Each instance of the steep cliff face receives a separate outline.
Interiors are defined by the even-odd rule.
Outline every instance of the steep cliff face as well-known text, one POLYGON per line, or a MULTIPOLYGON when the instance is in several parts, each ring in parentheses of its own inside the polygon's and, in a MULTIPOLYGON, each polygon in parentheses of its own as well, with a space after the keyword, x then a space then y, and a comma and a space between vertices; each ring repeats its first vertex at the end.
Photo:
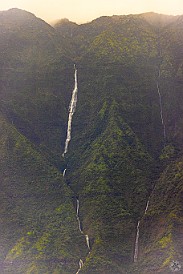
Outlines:
POLYGON ((151 196, 147 213, 143 218, 141 230, 141 241, 138 268, 135 273, 170 273, 178 271, 182 263, 182 235, 183 231, 182 220, 182 198, 183 198, 182 157, 175 162, 169 165, 165 170, 156 184, 151 196))
POLYGON ((7 273, 36 273, 106 273, 172 273, 177 263, 179 268, 183 265, 182 256, 182 213, 181 209, 182 187, 182 134, 183 130, 182 107, 182 45, 182 17, 170 17, 151 13, 138 15, 103 17, 79 26, 64 19, 53 28, 33 15, 16 9, 0 13, 1 63, 0 89, 1 103, 1 143, 0 156, 2 173, 0 181, 1 187, 1 271, 7 273), (68 111, 73 89, 76 84, 76 68, 77 76, 78 99, 75 113, 72 117, 72 139, 69 144, 68 150, 63 157, 69 115, 68 111), (134 262, 135 249, 137 255, 134 262))

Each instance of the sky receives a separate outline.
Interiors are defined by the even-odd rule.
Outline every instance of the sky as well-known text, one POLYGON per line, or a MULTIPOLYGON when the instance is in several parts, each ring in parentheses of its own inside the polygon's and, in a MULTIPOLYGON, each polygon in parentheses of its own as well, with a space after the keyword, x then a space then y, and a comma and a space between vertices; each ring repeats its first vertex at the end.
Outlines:
POLYGON ((26 10, 35 14, 36 16, 41 18, 49 23, 53 22, 58 19, 67 18, 71 21, 78 23, 83 23, 88 22, 92 20, 101 16, 109 15, 139 14, 140 13, 152 11, 159 13, 177 15, 183 14, 183 0, 0 0, 0 11, 6 10, 12 8, 18 8, 26 10))

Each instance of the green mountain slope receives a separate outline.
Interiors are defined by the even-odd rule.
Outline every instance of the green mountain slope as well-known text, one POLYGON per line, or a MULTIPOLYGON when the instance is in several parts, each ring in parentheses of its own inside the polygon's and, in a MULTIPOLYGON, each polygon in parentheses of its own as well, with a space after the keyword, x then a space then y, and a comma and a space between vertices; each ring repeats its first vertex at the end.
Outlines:
POLYGON ((92 250, 88 260, 83 268, 83 273, 110 273, 113 271, 120 274, 123 268, 120 264, 128 266, 131 256, 133 256, 134 240, 136 221, 143 213, 147 197, 151 187, 150 177, 152 160, 146 152, 133 132, 123 120, 116 115, 120 109, 114 101, 109 110, 106 125, 100 133, 90 144, 85 151, 82 157, 80 153, 74 155, 78 160, 79 165, 75 166, 71 155, 71 176, 68 175, 68 181, 77 194, 79 198, 81 206, 81 217, 84 231, 88 234, 92 243, 92 250), (98 263, 100 257, 102 263, 98 263), (125 226, 122 225, 125 221, 125 226))
POLYGON ((1 39, 0 47, 1 55, 0 94, 1 101, 0 106, 3 113, 9 121, 14 123, 18 129, 23 134, 32 142, 38 146, 40 150, 44 152, 45 155, 55 153, 53 161, 60 165, 61 145, 63 146, 65 139, 65 132, 67 116, 67 108, 70 99, 73 83, 70 57, 67 57, 67 49, 63 48, 62 42, 53 27, 31 14, 21 10, 13 9, 0 14, 0 41, 1 39))
POLYGON ((7 68, 11 69, 15 64, 17 69, 21 69, 24 64, 30 67, 33 66, 32 69, 41 63, 41 65, 45 65, 48 62, 50 62, 58 56, 59 51, 61 51, 58 38, 53 28, 42 20, 37 18, 33 14, 20 10, 16 9, 12 9, 5 12, 0 13, 0 33, 1 41, 0 45, 1 51, 1 65, 7 68))
POLYGON ((51 273, 58 273, 59 268, 63 268, 62 273, 72 273, 73 269, 77 270, 77 265, 81 254, 86 253, 85 242, 78 230, 78 226, 73 205, 73 194, 64 183, 62 176, 54 167, 49 164, 45 158, 41 156, 24 136, 23 136, 15 129, 13 125, 8 124, 6 120, 1 117, 1 195, 1 264, 4 263, 0 270, 6 273, 42 273, 48 271, 51 273))
POLYGON ((141 232, 141 242, 139 266, 139 270, 135 269, 135 273, 156 273, 157 271, 161 273, 172 273, 171 268, 170 267, 173 261, 181 264, 182 260, 182 211, 183 184, 182 175, 182 157, 174 163, 168 166, 163 173, 158 181, 150 199, 149 209, 144 219, 143 220, 141 232))
POLYGON ((24 11, 15 9, 0 13, 0 53, 1 72, 0 76, 1 116, 0 150, 1 170, 0 184, 1 188, 1 268, 1 273, 77 273, 79 260, 82 267, 79 272, 84 274, 133 273, 172 273, 170 266, 175 261, 183 266, 182 255, 182 213, 181 209, 182 181, 182 134, 183 130, 182 107, 182 17, 167 16, 150 13, 137 15, 102 17, 81 26, 64 19, 53 28, 33 15, 24 11), (74 63, 78 73, 78 100, 72 123, 71 141, 66 156, 62 157, 66 137, 68 117, 68 109, 74 85, 74 63), (137 225, 140 220, 137 262, 134 263, 135 243, 137 239, 137 225), (66 172, 63 178, 64 168, 66 172), (88 249, 87 236, 89 241, 88 249))

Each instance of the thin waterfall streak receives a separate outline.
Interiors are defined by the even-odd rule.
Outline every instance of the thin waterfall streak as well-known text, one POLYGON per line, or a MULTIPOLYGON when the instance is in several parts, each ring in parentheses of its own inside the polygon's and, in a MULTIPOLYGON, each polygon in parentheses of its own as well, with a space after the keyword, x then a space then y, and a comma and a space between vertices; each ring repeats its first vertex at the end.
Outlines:
MULTIPOLYGON (((161 121, 163 128, 163 132, 164 140, 166 140, 166 130, 163 116, 163 112, 162 101, 162 97, 160 92, 159 83, 157 80, 157 89, 159 97, 160 112, 161 121)), ((159 69, 158 76, 159 79, 161 77, 161 73, 159 69)))
POLYGON ((86 241, 87 246, 89 250, 91 249, 90 246, 90 240, 88 235, 85 235, 86 241))
POLYGON ((162 108, 162 101, 161 92, 160 94, 159 85, 157 81, 157 89, 159 97, 160 111, 160 113, 162 125, 164 125, 163 113, 162 108))
POLYGON ((140 221, 138 221, 137 228, 136 238, 135 243, 134 259, 134 262, 137 262, 138 260, 138 256, 139 242, 140 228, 140 221))
MULTIPOLYGON (((72 120, 74 114, 76 109, 77 99, 78 86, 77 81, 77 70, 75 64, 74 65, 74 69, 75 71, 74 76, 75 82, 69 107, 68 123, 67 128, 67 135, 65 143, 64 151, 62 155, 64 157, 65 155, 68 151, 69 142, 71 141, 72 120)), ((78 198, 77 200, 76 217, 78 222, 80 234, 84 234, 82 230, 81 223, 79 216, 79 212, 80 206, 78 198)), ((84 264, 81 258, 79 261, 79 268, 76 274, 78 274, 82 268, 84 264)), ((89 239, 88 235, 85 235, 87 243, 88 248, 90 251, 90 246, 89 239)), ((65 176, 66 170, 65 168, 63 172, 63 177, 65 176)))
POLYGON ((64 158, 64 156, 68 151, 69 142, 71 141, 71 137, 72 123, 72 119, 76 109, 77 99, 78 86, 77 81, 77 70, 75 64, 74 66, 75 71, 74 75, 75 81, 74 88, 73 90, 71 99, 69 107, 68 123, 67 130, 67 135, 65 143, 64 151, 62 155, 64 158))
POLYGON ((76 212, 78 218, 79 216, 78 217, 79 214, 79 200, 77 198, 77 207, 76 212))
POLYGON ((79 217, 77 217, 78 224, 80 233, 83 234, 84 234, 81 227, 81 223, 79 217))
POLYGON ((76 217, 78 222, 79 230, 81 234, 84 234, 82 229, 81 226, 81 222, 79 216, 79 208, 80 206, 78 198, 77 200, 77 204, 76 213, 76 217))
MULTIPOLYGON (((136 234, 135 244, 134 259, 135 264, 138 260, 138 256, 139 244, 140 228, 140 221, 138 221, 137 225, 136 234)), ((149 206, 150 198, 149 198, 146 205, 144 213, 144 215, 146 214, 149 206)))
POLYGON ((146 214, 149 206, 149 201, 148 199, 145 210, 144 215, 146 214))
POLYGON ((63 173, 63 177, 65 177, 66 169, 64 169, 63 173))
MULTIPOLYGON (((90 240, 88 235, 84 235, 85 234, 84 233, 81 226, 81 222, 79 216, 80 204, 79 199, 76 199, 76 217, 78 222, 79 228, 80 233, 83 234, 85 237, 87 246, 89 250, 88 256, 90 253, 90 249, 91 251, 90 244, 90 240)), ((79 268, 76 274, 78 274, 82 268, 84 264, 85 263, 81 260, 83 259, 80 259, 79 264, 79 268)))
MULTIPOLYGON (((64 157, 65 155, 68 151, 69 142, 71 141, 72 120, 72 119, 76 109, 77 99, 78 86, 77 83, 77 71, 75 63, 74 65, 74 71, 75 69, 74 77, 75 81, 74 88, 72 94, 71 100, 69 106, 68 124, 67 127, 67 135, 65 143, 64 151, 62 155, 64 157)), ((79 227, 81 234, 84 234, 81 227, 81 224, 79 216, 79 201, 77 198, 77 204, 76 215, 79 227)), ((83 262, 81 258, 79 261, 79 268, 76 274, 78 274, 82 268, 84 263, 83 262)), ((64 169, 63 173, 63 177, 65 177, 66 169, 64 169)))
POLYGON ((77 272, 75 273, 78 274, 82 268, 84 264, 81 258, 79 261, 79 268, 77 272))
POLYGON ((84 264, 82 260, 80 258, 80 266, 83 267, 83 263, 84 264))
POLYGON ((82 235, 83 234, 84 235, 86 240, 86 244, 89 251, 91 250, 90 244, 90 240, 88 235, 86 234, 85 236, 84 233, 81 226, 81 222, 79 216, 79 212, 80 206, 79 199, 77 199, 76 213, 77 221, 78 221, 79 229, 82 235))

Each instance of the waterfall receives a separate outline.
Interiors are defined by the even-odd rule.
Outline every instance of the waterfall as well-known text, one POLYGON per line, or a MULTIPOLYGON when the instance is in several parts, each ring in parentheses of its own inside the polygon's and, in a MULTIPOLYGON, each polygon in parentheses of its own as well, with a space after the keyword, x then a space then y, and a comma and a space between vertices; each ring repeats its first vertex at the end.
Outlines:
MULTIPOLYGON (((79 227, 80 232, 82 233, 80 234, 84 234, 83 230, 82 229, 81 222, 79 216, 79 212, 80 204, 78 198, 77 200, 76 215, 79 227)), ((85 235, 86 243, 87 246, 90 251, 91 249, 90 244, 90 240, 88 235, 85 235)))
POLYGON ((135 245, 134 260, 134 262, 137 262, 138 258, 138 247, 139 241, 140 227, 140 221, 138 221, 137 228, 136 236, 135 245))
MULTIPOLYGON (((134 258, 134 259, 135 264, 138 260, 139 243, 140 229, 140 219, 137 224, 136 233, 135 245, 134 258)), ((150 198, 149 198, 146 205, 144 213, 144 215, 146 214, 149 206, 150 198)))
MULTIPOLYGON (((65 143, 64 151, 62 155, 64 157, 65 155, 68 151, 69 142, 71 141, 72 120, 74 114, 76 109, 77 99, 78 88, 77 77, 77 70, 75 65, 74 66, 75 73, 74 74, 75 83, 69 107, 68 123, 67 128, 67 135, 65 143)), ((77 199, 76 212, 76 216, 78 223, 80 233, 83 234, 85 237, 87 246, 89 250, 91 249, 90 246, 90 240, 88 235, 84 235, 82 228, 81 222, 79 217, 79 213, 80 207, 79 199, 77 199)), ((80 259, 79 262, 79 268, 76 274, 78 274, 82 268, 84 264, 82 259, 80 259)), ((63 177, 65 177, 66 171, 66 169, 64 169, 63 173, 63 177)))
POLYGON ((149 200, 151 199, 148 199, 145 210, 144 215, 146 214, 149 206, 149 200))
MULTIPOLYGON (((89 252, 88 254, 90 254, 90 249, 91 251, 90 244, 90 240, 88 235, 84 235, 84 233, 82 229, 81 222, 79 217, 80 203, 78 198, 76 201, 77 202, 76 205, 76 216, 78 223, 80 232, 85 236, 87 248, 88 248, 89 252)), ((84 264, 82 260, 80 258, 79 264, 79 268, 76 274, 78 274, 83 266, 84 264)))
POLYGON ((79 268, 77 272, 75 273, 78 274, 82 268, 84 264, 82 260, 80 258, 79 264, 79 268))
POLYGON ((80 232, 83 234, 84 234, 81 227, 81 224, 79 216, 79 208, 80 206, 79 201, 77 198, 77 202, 76 215, 79 227, 80 232))
POLYGON ((62 155, 64 157, 65 153, 66 154, 68 150, 68 146, 71 139, 72 120, 74 114, 76 109, 77 99, 78 86, 77 81, 77 70, 75 64, 74 66, 75 71, 74 75, 75 83, 74 88, 72 94, 72 96, 69 107, 68 123, 67 130, 67 136, 66 138, 64 151, 62 155))
POLYGON ((87 235, 85 235, 86 241, 87 246, 90 251, 90 243, 89 236, 87 235))
POLYGON ((158 76, 157 85, 157 89, 159 98, 160 112, 161 121, 163 129, 163 134, 165 142, 166 140, 166 130, 163 116, 163 112, 162 101, 162 97, 160 91, 159 84, 159 80, 161 76, 160 70, 159 68, 158 76))
MULTIPOLYGON (((75 82, 69 107, 68 123, 67 128, 67 135, 65 143, 64 151, 62 155, 64 157, 65 155, 68 151, 68 147, 69 143, 71 140, 72 121, 72 120, 74 112, 75 113, 77 101, 77 94, 78 90, 77 77, 77 70, 75 64, 74 65, 74 71, 75 69, 74 76, 75 82)), ((79 229, 82 234, 83 234, 83 232, 81 228, 81 223, 79 217, 79 201, 77 198, 77 207, 76 214, 79 225, 79 229)), ((83 262, 81 258, 79 261, 79 268, 76 274, 78 274, 83 266, 83 262)), ((65 177, 66 171, 66 169, 64 169, 63 173, 63 177, 65 177)))
POLYGON ((78 219, 79 217, 79 200, 77 198, 77 205, 76 212, 78 219))
POLYGON ((63 173, 63 177, 65 177, 66 169, 64 169, 63 173))

